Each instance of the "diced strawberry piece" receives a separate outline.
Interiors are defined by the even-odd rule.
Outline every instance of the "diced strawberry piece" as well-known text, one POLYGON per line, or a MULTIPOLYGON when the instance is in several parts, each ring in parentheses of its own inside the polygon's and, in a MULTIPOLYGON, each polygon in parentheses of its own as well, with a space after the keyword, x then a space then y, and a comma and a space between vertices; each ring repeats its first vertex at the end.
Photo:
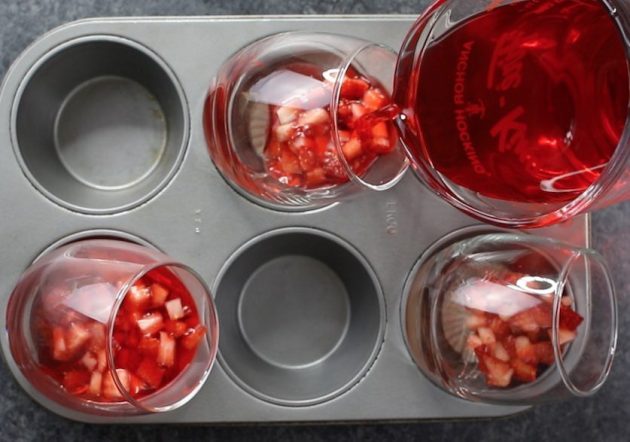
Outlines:
POLYGON ((141 337, 139 332, 136 328, 127 334, 125 339, 124 340, 124 345, 127 347, 132 348, 136 348, 139 344, 141 337))
POLYGON ((514 371, 508 363, 500 360, 479 350, 479 348, 475 350, 475 351, 479 361, 479 369, 485 374, 488 385, 500 387, 508 387, 511 381, 514 371))
POLYGON ((136 375, 150 386, 151 388, 156 389, 161 386, 162 379, 167 369, 162 368, 157 365, 156 361, 149 358, 144 358, 136 371, 136 375))
POLYGON ((345 143, 350 140, 351 136, 351 132, 350 131, 338 130, 337 134, 340 142, 341 144, 345 143))
POLYGON ((188 328, 185 322, 169 320, 165 323, 164 330, 168 333, 177 338, 183 336, 186 332, 188 328))
POLYGON ((284 124, 278 126, 274 128, 276 138, 278 141, 283 142, 290 140, 295 132, 295 127, 291 124, 284 124))
POLYGON ((294 122, 297 118, 299 113, 298 109, 286 106, 282 106, 276 109, 276 113, 278 121, 281 125, 285 125, 294 122))
POLYGON ((510 359, 517 358, 517 356, 515 344, 515 337, 512 335, 508 335, 503 339, 502 344, 503 346, 506 350, 510 358, 510 359))
POLYGON ((389 138, 389 131, 386 122, 382 121, 373 126, 371 130, 373 138, 383 138, 388 140, 389 138))
POLYGON ((387 98, 378 89, 374 88, 370 88, 364 95, 362 101, 363 105, 368 111, 373 112, 380 109, 387 104, 387 98))
POLYGON ((342 146, 342 150, 345 157, 348 161, 350 161, 355 158, 361 155, 362 151, 361 141, 357 138, 353 138, 342 146))
POLYGON ((88 329, 90 336, 90 341, 88 347, 92 352, 96 352, 105 346, 106 334, 106 329, 104 325, 97 322, 93 321, 88 324, 88 329))
POLYGON ((83 345, 87 343, 90 338, 90 333, 84 324, 74 322, 69 325, 71 326, 66 330, 66 347, 71 354, 75 355, 79 349, 80 350, 83 345))
POLYGON ((537 379, 536 366, 534 365, 528 364, 519 359, 515 359, 510 361, 510 365, 514 371, 514 379, 524 382, 531 382, 537 379))
POLYGON ((96 396, 100 396, 101 394, 102 381, 103 377, 102 373, 98 371, 94 371, 91 375, 88 390, 90 394, 96 396))
POLYGON ((325 109, 321 108, 315 108, 304 112, 300 115, 298 121, 299 125, 303 126, 310 125, 321 125, 326 124, 330 121, 329 113, 325 109))
MULTIPOLYGON (((576 337, 576 333, 575 331, 562 328, 558 328, 558 344, 561 346, 569 342, 573 341, 576 337)), ((551 329, 550 332, 551 334, 551 329)))
POLYGON ((538 358, 535 349, 533 345, 530 341, 528 337, 524 336, 518 336, 515 340, 515 346, 517 357, 526 363, 534 365, 538 364, 538 358))
POLYGON ((492 348, 492 352, 494 357, 505 362, 507 362, 510 360, 510 356, 505 348, 500 342, 496 342, 492 348))
MULTIPOLYGON (((110 399, 116 399, 120 400, 124 397, 116 385, 110 371, 103 374, 102 383, 102 394, 105 398, 110 399)), ((127 389, 129 385, 129 379, 128 372, 123 369, 116 370, 119 379, 123 385, 124 388, 127 389)))
POLYGON ((529 332, 537 332, 541 329, 533 309, 529 309, 518 313, 510 318, 510 325, 518 330, 529 332))
POLYGON ((168 315, 171 320, 176 320, 181 319, 184 315, 182 304, 180 298, 175 298, 165 303, 165 307, 167 311, 168 315))
POLYGON ((99 372, 103 372, 107 367, 108 363, 107 361, 107 357, 105 349, 101 349, 97 354, 97 360, 98 362, 97 369, 99 372))
POLYGON ((141 311, 145 309, 149 304, 151 300, 151 293, 148 287, 136 283, 129 290, 125 298, 124 303, 126 309, 134 311, 141 311))
POLYGON ((484 345, 491 345, 495 343, 496 342, 496 338, 493 332, 490 328, 486 327, 481 327, 477 329, 477 332, 481 340, 484 345))
POLYGON ((283 144, 274 138, 272 138, 267 144, 267 145, 265 149, 265 154, 267 158, 278 158, 281 154, 283 150, 283 144))
POLYGON ((154 307, 159 307, 163 305, 168 297, 169 291, 162 285, 157 283, 153 283, 150 288, 151 294, 151 302, 154 307))
POLYGON ((318 167, 312 170, 306 172, 306 180, 305 182, 307 187, 318 187, 326 182, 326 175, 324 169, 318 167))
POLYGON ((483 344, 479 336, 474 333, 472 333, 468 336, 467 341, 467 347, 473 350, 479 347, 483 344))
POLYGON ((577 313, 568 307, 562 306, 560 308, 560 315, 559 322, 560 328, 570 331, 575 331, 580 324, 581 324, 583 320, 582 316, 577 313))
POLYGON ((465 323, 467 328, 471 330, 476 330, 480 327, 486 326, 487 321, 484 313, 475 311, 466 318, 466 321, 465 323))
POLYGON ((141 360, 141 354, 134 349, 126 348, 121 348, 116 354, 114 358, 116 367, 133 371, 137 368, 141 360))
POLYGON ((298 157, 291 151, 286 148, 282 153, 280 159, 280 167, 283 172, 290 174, 301 174, 302 172, 298 157))
POLYGON ((301 149, 298 153, 298 158, 300 166, 303 171, 307 173, 312 170, 317 166, 317 159, 315 153, 312 149, 301 149))
POLYGON ((361 79, 355 78, 348 78, 346 77, 342 84, 340 93, 341 97, 352 100, 361 99, 370 86, 367 82, 361 79))
POLYGON ((157 362, 162 366, 169 367, 173 365, 175 361, 175 345, 176 343, 174 338, 170 336, 165 332, 160 332, 160 344, 158 352, 157 362))
POLYGON ((369 147, 372 152, 379 154, 384 154, 388 153, 392 151, 394 146, 388 138, 373 138, 369 144, 369 147))
POLYGON ((362 105, 357 103, 352 103, 351 108, 353 120, 355 122, 357 121, 367 113, 366 107, 362 105))
POLYGON ((53 357, 54 359, 60 361, 64 361, 68 359, 68 351, 66 345, 65 338, 65 334, 63 328, 56 326, 52 327, 52 335, 53 343, 52 341, 53 357))
POLYGON ((64 373, 63 377, 62 384, 65 389, 72 394, 77 395, 83 394, 87 392, 90 380, 90 375, 87 371, 81 370, 71 370, 64 373))
POLYGON ((498 340, 502 339, 510 334, 511 332, 510 326, 508 322, 504 321, 496 315, 493 315, 489 322, 489 327, 493 332, 498 340))
POLYGON ((547 342, 541 342, 533 344, 536 356, 540 363, 547 365, 553 364, 555 360, 554 350, 551 342, 545 341, 547 342))
POLYGON ((161 330, 163 326, 163 320, 162 315, 158 312, 153 312, 148 314, 137 320, 137 324, 140 330, 143 334, 148 335, 154 334, 161 330))
POLYGON ((158 339, 149 337, 142 337, 139 343, 138 349, 142 354, 153 357, 154 359, 157 358, 160 343, 158 339))
POLYGON ((96 355, 88 351, 83 356, 80 361, 86 367, 88 371, 92 372, 93 371, 97 368, 98 364, 98 360, 96 356, 96 355))
POLYGON ((203 325, 197 325, 191 333, 187 334, 181 338, 181 345, 188 350, 192 350, 196 349, 199 344, 201 340, 205 335, 207 330, 203 325))

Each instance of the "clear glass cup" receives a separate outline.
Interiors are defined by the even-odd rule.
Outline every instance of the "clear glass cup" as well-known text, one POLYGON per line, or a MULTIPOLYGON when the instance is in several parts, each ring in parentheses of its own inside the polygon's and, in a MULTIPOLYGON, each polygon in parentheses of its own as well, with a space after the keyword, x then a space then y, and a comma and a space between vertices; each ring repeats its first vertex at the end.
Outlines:
POLYGON ((615 293, 609 272, 603 258, 592 250, 574 247, 551 239, 522 234, 501 232, 474 235, 458 233, 428 249, 415 266, 406 285, 402 309, 403 332, 410 354, 422 372, 436 385, 448 392, 463 399, 487 403, 530 404, 575 396, 584 397, 595 393, 604 383, 610 371, 617 341, 617 307, 615 293))
POLYGON ((22 374, 39 393, 60 405, 76 411, 100 415, 126 415, 170 411, 186 403, 199 391, 209 374, 216 357, 218 340, 218 323, 214 304, 208 288, 200 277, 190 268, 153 249, 125 241, 108 239, 93 239, 74 242, 44 254, 23 273, 10 297, 7 312, 7 329, 11 353, 22 374))
POLYGON ((397 123, 414 171, 426 185, 446 201, 475 218, 500 226, 514 228, 538 227, 563 221, 581 213, 630 199, 630 131, 628 127, 628 46, 630 26, 630 4, 620 0, 565 0, 542 2, 535 0, 437 0, 416 22, 406 37, 398 57, 393 98, 400 110, 397 123))
POLYGON ((373 189, 385 190, 397 183, 406 171, 408 163, 401 146, 391 117, 372 121, 370 117, 390 105, 396 54, 392 49, 353 37, 322 33, 288 32, 263 38, 241 49, 222 65, 209 92, 205 105, 204 124, 209 152, 219 172, 239 193, 262 205, 279 210, 307 210, 325 206, 362 191, 367 186, 373 189))

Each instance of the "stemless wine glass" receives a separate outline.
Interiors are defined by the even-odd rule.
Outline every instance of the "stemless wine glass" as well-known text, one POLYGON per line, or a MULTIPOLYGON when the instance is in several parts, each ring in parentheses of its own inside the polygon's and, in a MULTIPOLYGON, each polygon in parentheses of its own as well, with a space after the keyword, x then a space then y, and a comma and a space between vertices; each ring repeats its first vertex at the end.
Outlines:
POLYGON ((416 264, 406 285, 402 309, 404 334, 409 351, 419 368, 431 381, 451 394, 468 400, 491 403, 530 404, 573 396, 590 396, 603 385, 610 371, 617 340, 617 308, 614 288, 607 268, 601 256, 591 250, 578 248, 551 239, 522 234, 499 232, 471 236, 462 234, 429 249, 416 264))
POLYGON ((287 32, 260 39, 240 50, 222 65, 211 88, 205 104, 204 122, 209 152, 219 172, 240 193, 259 204, 280 210, 306 210, 325 206, 358 192, 366 186, 380 190, 388 189, 398 182, 407 168, 407 158, 399 144, 392 119, 374 116, 391 104, 390 96, 397 54, 392 49, 356 38, 322 33, 287 32))
POLYGON ((93 239, 74 242, 44 254, 23 274, 10 297, 7 313, 7 328, 11 354, 24 377, 42 395, 71 410, 100 415, 123 415, 167 411, 177 408, 189 401, 203 385, 215 360, 217 349, 218 325, 214 304, 208 289, 200 277, 190 268, 153 249, 125 241, 109 239, 93 239))
POLYGON ((549 1, 527 0, 438 0, 420 17, 408 34, 399 53, 393 99, 400 108, 398 124, 414 170, 425 184, 452 205, 481 220, 506 227, 537 227, 562 221, 583 212, 627 200, 630 196, 630 132, 627 128, 629 95, 628 50, 630 23, 630 3, 618 0, 567 0, 549 1))

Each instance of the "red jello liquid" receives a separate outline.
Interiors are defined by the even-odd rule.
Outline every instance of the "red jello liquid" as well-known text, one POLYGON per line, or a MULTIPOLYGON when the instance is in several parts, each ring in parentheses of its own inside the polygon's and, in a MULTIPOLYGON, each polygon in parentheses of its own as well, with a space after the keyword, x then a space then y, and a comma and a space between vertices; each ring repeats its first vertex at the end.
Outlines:
MULTIPOLYGON (((159 268, 148 273, 131 288, 123 301, 115 318, 113 330, 113 348, 115 367, 110 367, 106 357, 107 328, 105 323, 93 317, 95 301, 87 290, 82 291, 80 286, 72 289, 56 288, 44 293, 34 308, 33 335, 41 368, 71 394, 90 400, 105 402, 116 402, 124 399, 114 383, 110 369, 115 369, 120 380, 132 397, 139 399, 166 386, 191 363, 199 344, 206 334, 206 329, 200 323, 198 312, 190 293, 177 277, 169 269, 159 268), (70 297, 75 299, 68 303, 70 297)), ((90 290, 99 285, 97 281, 90 281, 90 290)), ((104 290, 107 283, 101 283, 104 290)))
MULTIPOLYGON (((613 154, 625 125, 628 102, 628 76, 625 51, 621 35, 609 13, 598 1, 576 0, 524 1, 491 8, 458 24, 429 43, 423 55, 417 79, 418 89, 413 97, 409 96, 404 111, 412 128, 423 140, 422 147, 412 146, 415 155, 425 158, 441 174, 454 183, 487 197, 516 202, 541 203, 561 203, 573 200, 598 178, 613 154)), ((410 84, 411 78, 398 78, 399 84, 410 84)))

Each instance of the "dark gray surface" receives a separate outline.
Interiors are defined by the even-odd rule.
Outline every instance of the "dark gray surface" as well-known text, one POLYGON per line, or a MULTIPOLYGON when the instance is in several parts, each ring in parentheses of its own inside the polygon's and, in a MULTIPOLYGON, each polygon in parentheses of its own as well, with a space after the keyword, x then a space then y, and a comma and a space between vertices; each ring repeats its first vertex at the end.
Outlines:
MULTIPOLYGON (((119 440, 203 440, 240 441, 285 440, 289 441, 344 440, 446 440, 586 440, 609 441, 627 440, 630 432, 630 399, 626 399, 630 386, 630 360, 627 341, 630 336, 630 324, 625 313, 630 303, 626 298, 630 283, 630 253, 627 249, 630 236, 630 202, 596 214, 593 219, 593 244, 608 260, 613 271, 620 300, 621 335, 618 356, 609 382, 595 398, 538 407, 520 416, 494 421, 317 426, 169 427, 150 427, 100 426, 72 423, 54 415, 35 404, 15 383, 4 365, 0 365, 0 440, 119 440)), ((199 0, 155 0, 148 2, 137 0, 0 0, 0 75, 4 75, 10 63, 32 41, 42 33, 56 26, 75 19, 98 16, 165 15, 361 13, 417 13, 428 1, 386 0, 325 2, 314 0, 296 2, 243 0, 211 2, 199 0)), ((1 216, 10 216, 8 208, 2 208, 1 216)), ((5 233, 0 233, 0 247, 3 242, 5 233)))

